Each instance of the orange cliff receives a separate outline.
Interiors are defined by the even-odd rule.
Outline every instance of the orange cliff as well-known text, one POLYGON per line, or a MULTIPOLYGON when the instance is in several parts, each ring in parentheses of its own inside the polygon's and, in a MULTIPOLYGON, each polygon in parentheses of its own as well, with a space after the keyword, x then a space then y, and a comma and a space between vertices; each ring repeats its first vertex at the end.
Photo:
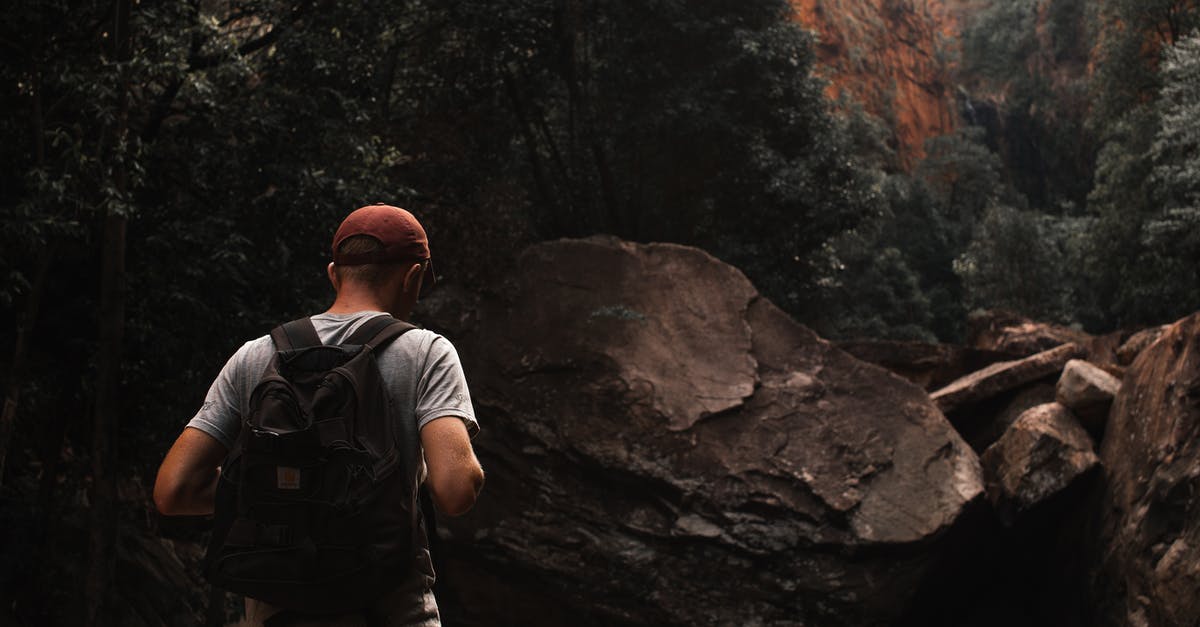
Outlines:
POLYGON ((828 80, 827 95, 834 100, 847 96, 861 104, 865 111, 881 119, 892 134, 889 143, 896 151, 900 168, 909 169, 924 156, 923 146, 926 139, 953 132, 958 126, 952 75, 958 56, 959 24, 973 0, 792 0, 798 21, 818 35, 816 52, 823 69, 820 73, 828 80))

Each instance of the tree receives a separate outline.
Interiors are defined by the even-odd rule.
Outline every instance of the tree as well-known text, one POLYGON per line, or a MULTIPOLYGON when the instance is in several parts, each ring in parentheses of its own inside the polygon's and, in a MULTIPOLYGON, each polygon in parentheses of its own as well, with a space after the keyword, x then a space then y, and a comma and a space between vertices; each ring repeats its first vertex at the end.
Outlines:
POLYGON ((955 271, 963 281, 966 307, 972 308, 1002 309, 1041 319, 1071 323, 1074 312, 1072 297, 1073 282, 1068 278, 1069 260, 1068 251, 1070 234, 1077 218, 1057 218, 1001 205, 990 207, 979 224, 974 240, 954 263, 955 271))
POLYGON ((1166 50, 1162 73, 1163 86, 1158 105, 1160 126, 1148 153, 1154 167, 1150 179, 1152 195, 1159 209, 1145 221, 1142 236, 1148 254, 1145 262, 1161 287, 1156 297, 1176 311, 1185 312, 1200 309, 1200 33, 1183 38, 1166 50))
POLYGON ((926 184, 946 213, 945 219, 952 225, 954 238, 958 246, 963 247, 970 241, 977 223, 981 220, 986 209, 997 204, 1024 206, 1024 198, 1007 183, 1003 164, 997 155, 984 144, 984 129, 978 127, 967 127, 953 134, 929 139, 926 144, 926 157, 918 166, 916 173, 926 184))
POLYGON ((903 174, 894 174, 880 178, 878 211, 852 230, 832 241, 830 249, 829 272, 820 285, 821 308, 825 313, 815 327, 824 335, 837 338, 866 337, 930 341, 959 339, 965 312, 960 305, 958 278, 953 273, 951 264, 957 253, 952 247, 952 232, 942 207, 922 181, 903 174))
POLYGON ((1096 218, 1084 254, 1093 291, 1088 295, 1091 326, 1163 323, 1195 308, 1198 303, 1186 293, 1194 282, 1179 264, 1187 255, 1178 256, 1164 244, 1188 245, 1169 233, 1180 233, 1178 220, 1187 214, 1170 214, 1181 206, 1166 206, 1178 200, 1161 194, 1168 189, 1182 189, 1171 183, 1173 166, 1183 166, 1176 184, 1187 179, 1186 167, 1164 138, 1182 130, 1179 126, 1165 127, 1165 113, 1170 110, 1183 116, 1187 113, 1169 100, 1183 96, 1188 73, 1180 59, 1172 60, 1172 47, 1200 21, 1200 13, 1189 2, 1161 0, 1145 3, 1126 0, 1112 0, 1103 6, 1108 32, 1094 83, 1098 103, 1091 124, 1102 132, 1103 145, 1098 156, 1095 186, 1089 196, 1089 210, 1096 218), (1159 72, 1164 53, 1173 71, 1159 72), (1166 86, 1172 80, 1178 88, 1166 86))

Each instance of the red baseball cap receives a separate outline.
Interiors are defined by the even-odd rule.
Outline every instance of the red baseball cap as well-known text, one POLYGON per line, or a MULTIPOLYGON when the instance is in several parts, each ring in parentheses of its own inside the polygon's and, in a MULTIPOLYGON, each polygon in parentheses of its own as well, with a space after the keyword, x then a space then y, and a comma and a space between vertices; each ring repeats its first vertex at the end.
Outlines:
POLYGON ((356 209, 345 218, 334 235, 332 246, 333 262, 337 265, 348 266, 409 261, 414 262, 427 262, 422 290, 422 296, 436 283, 426 232, 414 215, 404 209, 384 204, 375 204, 356 209), (339 254, 338 248, 345 239, 358 234, 374 238, 383 245, 384 250, 367 253, 339 254))

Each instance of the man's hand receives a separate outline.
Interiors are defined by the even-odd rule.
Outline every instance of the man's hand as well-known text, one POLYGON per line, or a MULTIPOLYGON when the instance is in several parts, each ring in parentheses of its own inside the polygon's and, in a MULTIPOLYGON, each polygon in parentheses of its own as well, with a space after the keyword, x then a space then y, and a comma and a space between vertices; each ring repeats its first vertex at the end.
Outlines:
POLYGON ((473 451, 466 427, 461 419, 453 416, 447 416, 429 421, 421 430, 420 437, 428 470, 426 482, 435 505, 441 513, 451 516, 463 515, 472 507, 484 482, 484 474, 473 451))
POLYGON ((154 489, 154 501, 157 508, 163 515, 206 515, 213 514, 215 491, 220 474, 219 465, 227 454, 226 447, 207 433, 195 428, 186 428, 170 449, 159 470, 154 489))

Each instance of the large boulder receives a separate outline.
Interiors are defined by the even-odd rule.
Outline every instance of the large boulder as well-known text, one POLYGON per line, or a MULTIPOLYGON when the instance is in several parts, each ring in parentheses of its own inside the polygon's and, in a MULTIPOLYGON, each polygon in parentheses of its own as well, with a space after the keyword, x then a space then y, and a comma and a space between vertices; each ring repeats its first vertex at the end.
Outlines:
POLYGON ((1169 327, 1158 340, 1140 354, 1129 369, 1112 408, 1100 456, 1107 473, 1100 497, 1097 545, 1092 550, 1098 558, 1093 577, 1097 625, 1170 626, 1200 624, 1200 488, 1200 314, 1195 314, 1169 327))
POLYGON ((1058 403, 1047 403, 1025 410, 999 440, 985 451, 981 457, 986 479, 988 497, 1006 523, 1063 491, 1099 464, 1092 440, 1068 408, 1058 403))
POLYGON ((461 353, 484 431, 475 443, 489 477, 484 495, 469 515, 440 522, 445 613, 458 625, 695 625, 886 625, 904 610, 951 528, 983 490, 979 461, 920 388, 876 366, 856 360, 791 319, 759 294, 739 271, 696 249, 665 244, 637 245, 605 237, 538 244, 521 255, 511 281, 486 297, 448 291, 428 303, 420 319, 454 339, 461 353))

